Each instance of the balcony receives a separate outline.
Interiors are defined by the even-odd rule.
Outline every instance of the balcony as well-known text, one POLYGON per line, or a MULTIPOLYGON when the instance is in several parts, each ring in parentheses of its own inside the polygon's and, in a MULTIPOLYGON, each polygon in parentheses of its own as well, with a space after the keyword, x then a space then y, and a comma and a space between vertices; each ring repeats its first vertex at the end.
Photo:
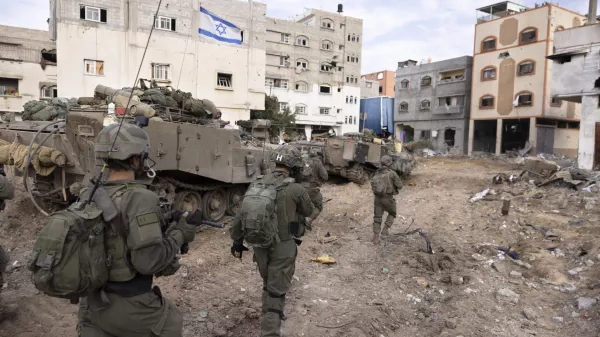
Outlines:
POLYGON ((22 112, 23 106, 23 100, 22 96, 6 95, 0 95, 0 111, 15 112, 22 112))
POLYGON ((525 11, 529 8, 509 1, 506 1, 486 6, 476 9, 477 17, 477 23, 485 22, 504 17, 517 13, 525 11))
POLYGON ((445 115, 452 114, 460 114, 464 113, 465 106, 449 106, 445 105, 447 106, 439 106, 432 112, 435 114, 447 114, 445 115))
POLYGON ((465 81, 466 77, 465 76, 465 70, 466 69, 462 68, 460 69, 456 69, 445 71, 440 71, 437 83, 439 84, 443 84, 460 82, 465 81))

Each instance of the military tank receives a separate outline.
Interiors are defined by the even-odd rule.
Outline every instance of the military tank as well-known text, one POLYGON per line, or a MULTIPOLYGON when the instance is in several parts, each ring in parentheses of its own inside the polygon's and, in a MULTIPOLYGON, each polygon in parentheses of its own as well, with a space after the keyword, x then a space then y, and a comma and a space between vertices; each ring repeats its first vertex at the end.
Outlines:
POLYGON ((334 175, 341 176, 357 184, 363 185, 378 168, 381 157, 385 155, 390 155, 394 161, 393 169, 400 175, 405 178, 409 175, 415 165, 415 161, 412 155, 405 153, 395 153, 394 148, 391 146, 362 141, 355 137, 337 137, 330 138, 325 141, 300 141, 289 143, 301 150, 304 154, 319 151, 323 153, 324 165, 330 175, 334 175))
MULTIPOLYGON (((152 186, 162 199, 172 204, 173 208, 192 211, 200 207, 206 220, 219 221, 225 214, 234 215, 249 183, 261 174, 262 160, 270 157, 269 148, 255 146, 250 142, 243 140, 239 130, 222 128, 223 124, 220 120, 206 120, 183 114, 179 109, 166 108, 166 114, 156 105, 157 115, 150 119, 146 130, 150 138, 151 146, 149 157, 154 164, 156 175, 152 181, 152 186)), ((76 199, 82 187, 87 185, 92 177, 96 177, 100 167, 94 157, 94 139, 105 124, 107 116, 107 107, 70 107, 65 119, 54 121, 16 121, 0 125, 0 164, 12 166, 16 175, 22 175, 27 190, 32 197, 40 198, 57 203, 69 204, 76 199)), ((131 123, 134 117, 122 117, 131 123)))

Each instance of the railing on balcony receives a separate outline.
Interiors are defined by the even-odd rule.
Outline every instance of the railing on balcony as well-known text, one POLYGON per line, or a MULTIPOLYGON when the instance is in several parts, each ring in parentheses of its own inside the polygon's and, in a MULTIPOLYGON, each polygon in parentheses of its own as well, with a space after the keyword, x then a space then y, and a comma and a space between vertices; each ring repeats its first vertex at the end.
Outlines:
POLYGON ((458 76, 450 78, 442 79, 439 80, 438 83, 439 84, 451 83, 464 81, 465 80, 465 76, 463 74, 462 76, 458 76))
POLYGON ((439 106, 434 110, 434 114, 460 114, 464 112, 464 106, 451 106, 445 105, 447 106, 439 106))

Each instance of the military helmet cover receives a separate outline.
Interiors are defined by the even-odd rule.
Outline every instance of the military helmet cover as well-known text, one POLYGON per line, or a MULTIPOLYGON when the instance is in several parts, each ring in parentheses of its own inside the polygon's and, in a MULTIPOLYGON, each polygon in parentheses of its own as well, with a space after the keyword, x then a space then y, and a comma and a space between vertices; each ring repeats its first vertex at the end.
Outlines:
POLYGON ((386 167, 390 167, 393 163, 393 161, 391 157, 387 155, 384 155, 381 159, 381 165, 386 167))
POLYGON ((298 149, 292 146, 284 145, 280 145, 276 150, 272 152, 271 157, 273 161, 277 164, 283 165, 289 168, 299 168, 303 166, 303 160, 302 155, 298 149))
POLYGON ((144 130, 136 125, 123 123, 119 131, 119 124, 114 123, 106 127, 99 132, 95 148, 96 157, 103 159, 125 160, 133 156, 148 153, 150 144, 148 135, 144 130), (114 147, 111 149, 114 141, 114 147))

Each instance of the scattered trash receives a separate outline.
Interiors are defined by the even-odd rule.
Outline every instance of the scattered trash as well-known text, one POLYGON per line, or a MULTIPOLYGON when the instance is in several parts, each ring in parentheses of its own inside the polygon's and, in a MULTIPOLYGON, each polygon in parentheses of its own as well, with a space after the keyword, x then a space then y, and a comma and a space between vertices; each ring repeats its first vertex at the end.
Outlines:
POLYGON ((477 193, 475 196, 470 199, 471 202, 475 202, 481 200, 483 200, 488 193, 489 193, 490 189, 488 188, 487 188, 481 192, 477 193))
POLYGON ((520 272, 515 271, 511 271, 509 275, 510 277, 515 278, 520 278, 522 277, 522 273, 520 272))
POLYGON ((584 224, 584 220, 582 219, 578 220, 576 220, 568 221, 568 224, 572 226, 583 226, 584 224))
POLYGON ((485 261, 487 258, 484 256, 478 253, 474 253, 473 255, 472 253, 472 258, 477 261, 485 261))
POLYGON ((413 278, 417 284, 423 287, 429 287, 429 282, 424 278, 420 277, 417 277, 413 278))
POLYGON ((520 258, 516 252, 510 250, 510 246, 509 248, 503 247, 498 247, 498 251, 503 253, 503 254, 507 255, 512 258, 510 259, 517 260, 520 258))
POLYGON ((562 323, 564 322, 564 318, 562 317, 553 317, 552 320, 553 322, 558 323, 562 323))
POLYGON ((567 285, 557 286, 553 288, 563 293, 569 293, 573 292, 577 290, 576 286, 572 284, 565 284, 567 285))
POLYGON ((423 148, 423 153, 426 157, 431 156, 435 156, 439 154, 439 153, 436 152, 430 149, 426 148, 424 150, 423 148))
POLYGON ((556 257, 564 257, 565 255, 563 251, 559 248, 555 248, 557 249, 550 250, 550 254, 556 257))
POLYGON ((503 288, 504 289, 499 289, 496 294, 496 297, 498 301, 507 302, 515 304, 518 304, 520 296, 520 295, 516 293, 509 289, 503 288))
POLYGON ((384 267, 382 270, 382 271, 384 274, 388 274, 389 273, 389 269, 384 267))
POLYGON ((593 298, 581 297, 577 299, 578 305, 578 309, 580 310, 584 310, 589 309, 596 304, 597 300, 593 298))
POLYGON ((324 254, 315 259, 312 259, 311 261, 324 264, 332 264, 336 263, 335 259, 326 254, 324 254))
POLYGON ((492 182, 495 184, 500 184, 505 183, 512 184, 520 180, 520 176, 513 174, 509 176, 509 175, 502 173, 500 173, 498 174, 492 178, 492 182))
MULTIPOLYGON (((337 236, 325 235, 327 236, 318 238, 318 242, 322 244, 329 243, 336 241, 339 239, 337 236)), ((328 232, 327 234, 329 234, 328 232)))
POLYGON ((470 288, 467 288, 463 291, 467 294, 477 293, 479 291, 475 290, 474 290, 470 288))

